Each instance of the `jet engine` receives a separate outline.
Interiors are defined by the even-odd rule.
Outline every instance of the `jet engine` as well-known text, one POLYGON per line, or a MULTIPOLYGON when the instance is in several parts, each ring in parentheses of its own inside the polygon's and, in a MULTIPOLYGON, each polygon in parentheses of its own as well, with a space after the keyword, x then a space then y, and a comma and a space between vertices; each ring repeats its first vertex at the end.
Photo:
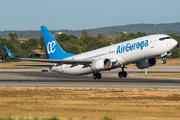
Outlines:
POLYGON ((110 59, 106 58, 101 58, 96 60, 92 63, 91 68, 93 71, 107 70, 111 68, 112 67, 112 63, 110 59))
POLYGON ((136 65, 139 69, 142 69, 150 67, 155 65, 156 63, 156 59, 154 58, 150 58, 152 59, 148 59, 137 62, 136 65))

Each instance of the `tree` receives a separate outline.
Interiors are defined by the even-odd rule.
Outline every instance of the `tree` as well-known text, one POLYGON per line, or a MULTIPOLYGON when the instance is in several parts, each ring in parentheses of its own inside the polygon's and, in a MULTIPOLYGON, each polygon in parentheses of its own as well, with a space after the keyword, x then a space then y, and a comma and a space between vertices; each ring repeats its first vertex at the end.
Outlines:
POLYGON ((101 34, 97 34, 97 38, 100 40, 101 40, 105 37, 101 34))
POLYGON ((69 39, 68 42, 72 43, 74 46, 75 44, 78 45, 79 43, 79 41, 77 37, 73 35, 69 35, 69 39))
POLYGON ((69 51, 70 53, 79 54, 80 53, 78 47, 73 45, 74 46, 69 47, 69 51))
POLYGON ((95 37, 89 36, 85 36, 82 40, 86 46, 87 45, 88 45, 90 41, 95 41, 93 42, 98 41, 100 41, 95 37))
POLYGON ((177 58, 179 58, 180 56, 180 36, 179 35, 169 34, 169 36, 170 36, 178 42, 178 44, 176 48, 172 50, 172 52, 171 56, 177 58))
POLYGON ((22 52, 24 56, 28 56, 27 57, 32 55, 34 59, 35 52, 34 52, 36 47, 37 47, 38 42, 37 39, 30 38, 32 39, 28 39, 30 40, 24 43, 22 43, 21 42, 20 47, 23 51, 22 52))
MULTIPOLYGON (((48 56, 45 44, 43 36, 41 36, 38 42, 39 42, 40 47, 41 45, 42 53, 44 53, 45 53, 46 58, 48 56)), ((41 56, 41 60, 42 59, 44 55, 42 54, 41 56)))
POLYGON ((145 33, 137 32, 136 36, 139 37, 140 37, 144 36, 149 35, 147 34, 144 32, 145 33))
POLYGON ((7 54, 5 50, 4 45, 6 45, 6 39, 4 39, 0 38, 0 55, 1 55, 3 60, 5 60, 5 55, 7 54))
POLYGON ((132 39, 137 38, 136 34, 132 33, 131 33, 129 34, 128 35, 129 39, 132 39))
POLYGON ((30 54, 29 53, 31 52, 29 48, 28 41, 24 43, 20 43, 19 47, 20 47, 21 58, 22 56, 25 57, 29 57, 30 54))
POLYGON ((119 43, 121 40, 122 36, 126 35, 122 33, 124 32, 119 31, 121 32, 116 31, 114 34, 114 38, 113 43, 116 44, 114 43, 119 43))
POLYGON ((69 40, 69 36, 64 33, 57 35, 57 38, 60 43, 61 40, 61 42, 69 40))
POLYGON ((180 57, 180 52, 179 48, 174 48, 172 51, 171 57, 172 56, 173 58, 177 58, 180 57))
POLYGON ((11 40, 17 40, 18 36, 17 37, 17 33, 14 33, 12 32, 8 34, 11 40))
POLYGON ((28 45, 28 46, 32 55, 33 55, 33 59, 34 58, 35 52, 34 52, 36 47, 37 47, 38 42, 37 39, 35 39, 31 38, 30 40, 29 38, 28 45))
POLYGON ((93 40, 89 42, 89 45, 88 43, 86 50, 87 48, 87 51, 93 50, 101 47, 102 46, 102 42, 98 41, 93 41, 93 40))
POLYGON ((78 40, 78 38, 74 35, 69 35, 69 41, 71 39, 78 40))
POLYGON ((82 30, 81 37, 83 38, 87 36, 89 36, 89 34, 84 30, 82 30))
POLYGON ((109 39, 110 38, 106 35, 101 34, 97 34, 97 38, 101 41, 108 41, 109 39))

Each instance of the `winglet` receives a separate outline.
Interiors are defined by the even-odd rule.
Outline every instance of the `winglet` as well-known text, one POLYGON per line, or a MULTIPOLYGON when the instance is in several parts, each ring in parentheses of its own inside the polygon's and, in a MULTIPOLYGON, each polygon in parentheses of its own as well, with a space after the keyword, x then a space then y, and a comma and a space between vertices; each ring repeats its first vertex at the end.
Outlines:
POLYGON ((11 53, 6 46, 5 44, 4 46, 5 48, 7 53, 8 53, 9 58, 12 59, 16 59, 11 53))

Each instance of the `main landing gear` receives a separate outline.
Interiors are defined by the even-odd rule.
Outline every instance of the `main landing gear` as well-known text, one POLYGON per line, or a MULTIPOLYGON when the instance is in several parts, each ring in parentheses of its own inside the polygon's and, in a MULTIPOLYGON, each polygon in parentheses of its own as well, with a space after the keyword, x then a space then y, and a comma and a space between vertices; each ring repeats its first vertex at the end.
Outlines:
MULTIPOLYGON (((122 77, 126 78, 127 76, 127 72, 125 71, 124 70, 125 67, 124 66, 120 67, 122 68, 122 72, 119 72, 118 74, 119 78, 124 78, 122 77)), ((101 79, 101 73, 96 72, 98 73, 93 73, 92 78, 95 79, 101 79)))
POLYGON ((128 72, 124 71, 124 68, 126 67, 122 66, 122 72, 119 72, 118 74, 119 78, 123 78, 122 77, 126 78, 127 77, 127 73, 128 72))
POLYGON ((95 79, 101 79, 101 73, 93 73, 92 78, 95 79))

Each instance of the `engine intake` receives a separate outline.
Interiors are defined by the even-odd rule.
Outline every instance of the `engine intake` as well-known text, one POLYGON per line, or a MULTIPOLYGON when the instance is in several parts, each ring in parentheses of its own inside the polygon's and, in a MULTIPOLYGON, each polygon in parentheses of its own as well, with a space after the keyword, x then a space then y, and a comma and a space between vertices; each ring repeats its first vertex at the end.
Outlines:
POLYGON ((91 68, 94 72, 95 71, 106 70, 111 68, 112 67, 112 63, 110 59, 106 58, 101 58, 96 60, 92 63, 91 68))
POLYGON ((137 62, 136 65, 139 69, 142 69, 154 66, 156 63, 156 59, 154 58, 150 58, 152 59, 148 59, 137 62))

